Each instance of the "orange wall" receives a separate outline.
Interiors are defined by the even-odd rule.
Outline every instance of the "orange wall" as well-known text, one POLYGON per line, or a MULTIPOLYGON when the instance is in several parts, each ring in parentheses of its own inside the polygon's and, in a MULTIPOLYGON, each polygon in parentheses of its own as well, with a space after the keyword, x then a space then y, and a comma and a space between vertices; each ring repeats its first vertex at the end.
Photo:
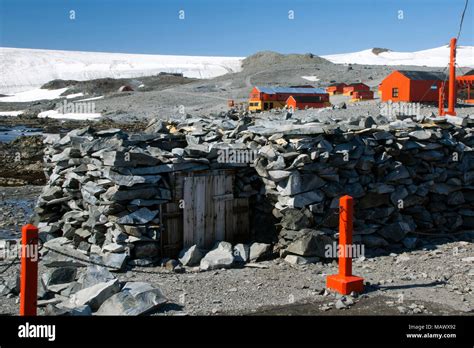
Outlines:
POLYGON ((439 97, 439 93, 438 89, 431 89, 432 84, 440 87, 442 81, 414 80, 410 80, 402 74, 397 71, 394 71, 383 80, 380 88, 378 89, 382 92, 381 99, 384 103, 390 100, 394 102, 437 102, 439 97), (392 88, 395 88, 398 87, 398 98, 392 97, 392 88))
POLYGON ((394 102, 405 102, 410 101, 410 80, 402 74, 397 71, 394 71, 383 80, 380 88, 378 89, 382 92, 381 99, 384 102, 391 100, 394 102), (398 88, 398 97, 396 98, 392 97, 392 88, 398 88))

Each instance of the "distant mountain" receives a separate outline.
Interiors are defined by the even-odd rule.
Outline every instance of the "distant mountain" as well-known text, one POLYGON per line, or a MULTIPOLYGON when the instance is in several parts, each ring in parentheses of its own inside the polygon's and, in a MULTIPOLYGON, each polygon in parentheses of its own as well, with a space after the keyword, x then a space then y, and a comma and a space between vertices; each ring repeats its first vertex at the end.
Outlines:
POLYGON ((277 52, 271 51, 261 51, 249 56, 242 61, 242 65, 243 69, 249 70, 254 69, 258 70, 267 69, 271 66, 280 65, 287 65, 293 67, 298 65, 315 64, 333 64, 327 60, 315 55, 310 53, 302 54, 282 54, 277 52))
MULTIPOLYGON (((448 65, 450 51, 449 46, 442 46, 442 47, 412 52, 398 52, 380 48, 369 49, 357 52, 321 56, 324 58, 336 64, 355 64, 378 65, 408 65, 417 66, 440 67, 444 67, 448 65)), ((474 67, 474 46, 458 46, 456 64, 461 67, 474 67)))
POLYGON ((39 87, 49 81, 58 79, 79 81, 110 77, 115 78, 128 78, 155 75, 161 72, 176 73, 182 73, 184 77, 201 78, 211 78, 231 72, 237 72, 241 70, 241 57, 174 56, 170 55, 157 55, 87 52, 31 49, 9 48, 0 48, 0 94, 5 94, 29 90, 39 87))

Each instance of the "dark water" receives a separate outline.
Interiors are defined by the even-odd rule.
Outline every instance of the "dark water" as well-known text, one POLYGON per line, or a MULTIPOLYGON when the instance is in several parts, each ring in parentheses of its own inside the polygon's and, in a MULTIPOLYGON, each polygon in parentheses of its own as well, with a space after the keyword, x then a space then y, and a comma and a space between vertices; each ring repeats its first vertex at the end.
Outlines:
POLYGON ((0 142, 9 142, 19 137, 24 136, 40 135, 43 134, 41 129, 39 128, 32 128, 24 126, 18 126, 6 127, 0 126, 0 142))

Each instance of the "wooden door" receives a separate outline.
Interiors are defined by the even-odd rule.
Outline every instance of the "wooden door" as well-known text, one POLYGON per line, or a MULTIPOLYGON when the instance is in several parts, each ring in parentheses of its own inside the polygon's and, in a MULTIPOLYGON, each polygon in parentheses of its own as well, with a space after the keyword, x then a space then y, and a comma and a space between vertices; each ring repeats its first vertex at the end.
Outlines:
POLYGON ((224 241, 233 242, 237 239, 241 239, 248 236, 249 231, 248 212, 248 198, 242 198, 235 199, 233 193, 234 175, 217 174, 219 175, 189 176, 184 178, 183 193, 184 206, 183 213, 183 246, 188 247, 195 244, 205 249, 210 249, 214 245, 216 241, 224 241))

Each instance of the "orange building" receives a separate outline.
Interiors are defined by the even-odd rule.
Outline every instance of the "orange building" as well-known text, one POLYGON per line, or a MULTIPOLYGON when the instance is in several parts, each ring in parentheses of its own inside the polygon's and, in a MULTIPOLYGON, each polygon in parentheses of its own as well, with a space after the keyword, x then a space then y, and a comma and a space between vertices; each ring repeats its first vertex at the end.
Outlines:
POLYGON ((439 72, 413 71, 395 70, 383 80, 379 89, 381 92, 381 99, 384 103, 390 100, 394 102, 438 102, 439 98, 439 89, 442 83, 447 78, 444 74, 439 72))
POLYGON ((370 89, 370 87, 363 83, 353 83, 348 85, 343 88, 343 95, 351 96, 354 91, 369 91, 370 89))
POLYGON ((330 85, 326 88, 326 90, 329 95, 342 94, 343 92, 344 87, 348 86, 344 83, 335 83, 330 85))
POLYGON ((252 89, 249 98, 249 111, 258 111, 269 110, 275 108, 284 108, 289 97, 306 96, 323 96, 327 96, 327 101, 329 104, 329 97, 324 88, 304 87, 261 87, 257 86, 252 89))
POLYGON ((319 108, 325 107, 330 105, 329 100, 329 95, 326 93, 320 95, 304 96, 290 96, 287 100, 285 105, 289 108, 296 109, 319 108))
POLYGON ((352 101, 369 100, 373 99, 374 97, 374 92, 370 90, 366 91, 365 90, 363 91, 354 91, 352 94, 352 101))

